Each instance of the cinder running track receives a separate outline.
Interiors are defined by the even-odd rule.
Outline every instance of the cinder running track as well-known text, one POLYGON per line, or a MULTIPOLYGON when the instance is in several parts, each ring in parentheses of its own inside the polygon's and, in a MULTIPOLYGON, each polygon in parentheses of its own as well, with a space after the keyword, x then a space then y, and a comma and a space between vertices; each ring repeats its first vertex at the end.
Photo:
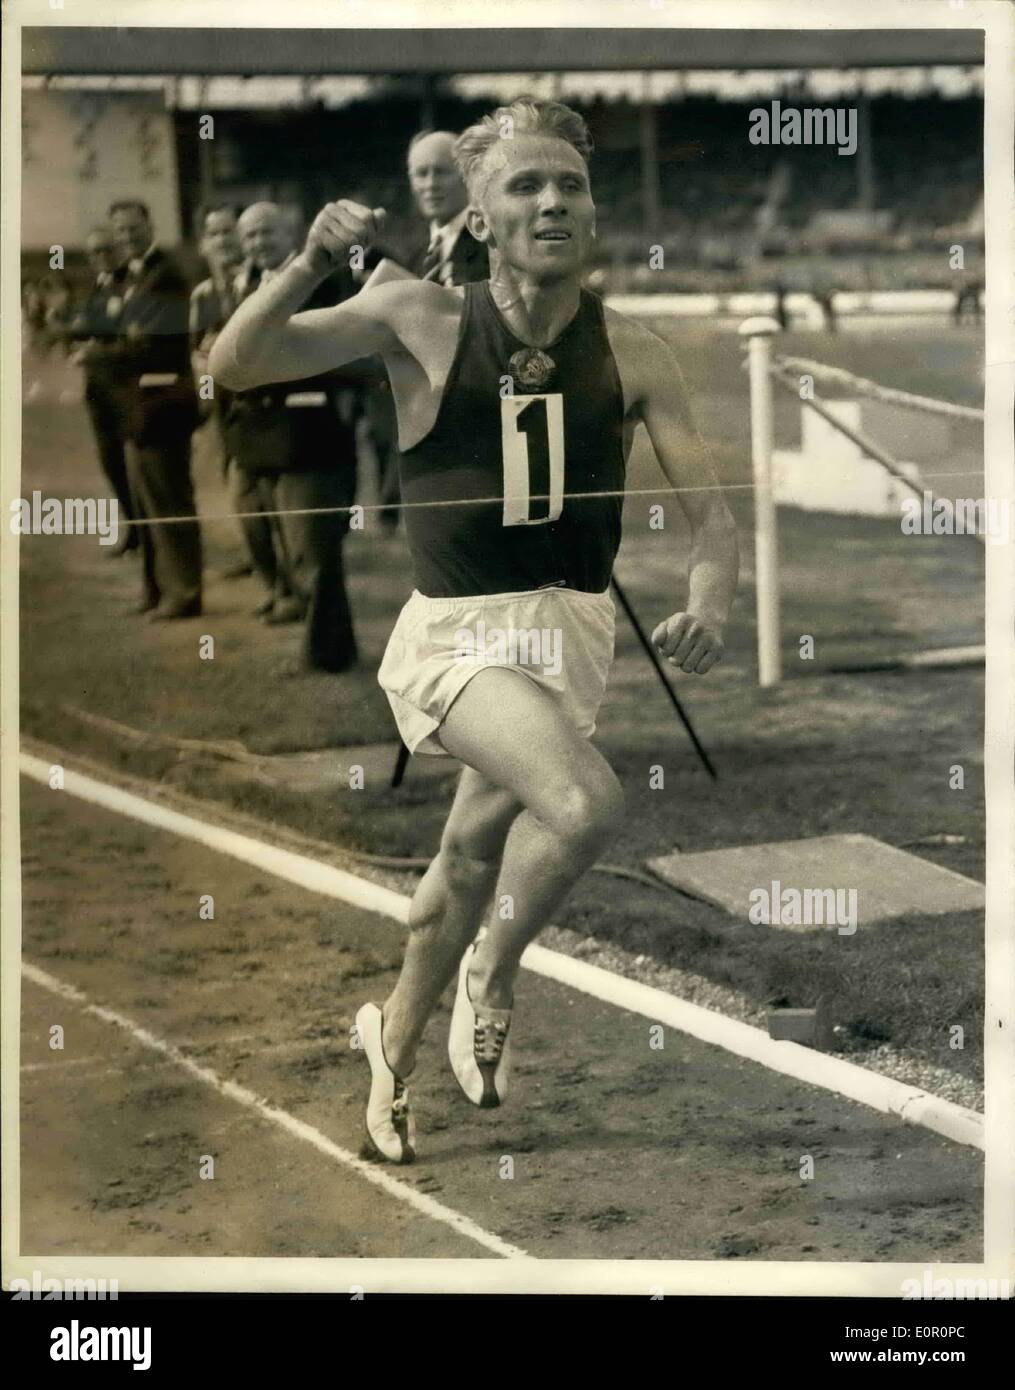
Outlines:
POLYGON ((31 1254, 499 1258, 520 1252, 539 1258, 980 1261, 982 1155, 667 1029, 661 1051, 650 1047, 650 1022, 531 974, 523 975, 516 1009, 516 1088, 502 1111, 478 1112, 458 1092, 444 1053, 451 995, 432 1022, 414 1080, 420 1160, 410 1168, 365 1172, 357 1162, 368 1070, 349 1040, 355 1010, 366 997, 382 1000, 394 980, 405 930, 398 924, 292 886, 220 854, 22 779, 24 985, 21 1070, 22 1252, 31 1254), (214 921, 199 917, 200 898, 214 897, 214 921), (64 1028, 63 1051, 48 1046, 52 1025, 64 1028), (800 1180, 803 1155, 814 1158, 814 1179, 800 1180), (214 1179, 200 1177, 204 1156, 214 1157, 214 1179))

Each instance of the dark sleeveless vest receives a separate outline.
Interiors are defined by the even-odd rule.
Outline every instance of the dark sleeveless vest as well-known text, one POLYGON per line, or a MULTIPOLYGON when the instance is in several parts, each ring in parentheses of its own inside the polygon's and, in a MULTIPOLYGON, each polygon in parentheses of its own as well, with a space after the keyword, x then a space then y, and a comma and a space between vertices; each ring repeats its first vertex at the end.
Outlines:
POLYGON ((592 497, 581 495, 624 491, 623 390, 607 336, 601 299, 582 289, 579 310, 557 340, 544 349, 534 350, 514 335, 495 306, 488 281, 464 285, 464 306, 457 348, 434 426, 424 439, 401 455, 401 482, 405 519, 417 590, 428 596, 444 597, 513 592, 559 585, 596 593, 607 589, 621 534, 622 496, 592 497), (411 506, 451 501, 469 505, 411 506))

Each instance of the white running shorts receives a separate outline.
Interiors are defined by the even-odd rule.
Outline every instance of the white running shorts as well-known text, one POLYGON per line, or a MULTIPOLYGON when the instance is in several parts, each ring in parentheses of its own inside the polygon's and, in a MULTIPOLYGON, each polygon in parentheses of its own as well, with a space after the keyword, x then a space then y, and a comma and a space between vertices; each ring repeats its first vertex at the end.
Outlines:
POLYGON ((378 682, 387 694, 401 737, 411 752, 448 756, 436 734, 454 700, 472 677, 489 665, 517 668, 548 693, 582 736, 592 736, 614 653, 615 613, 610 592, 592 593, 559 587, 500 594, 444 598, 426 597, 415 590, 399 614, 378 672, 378 682))

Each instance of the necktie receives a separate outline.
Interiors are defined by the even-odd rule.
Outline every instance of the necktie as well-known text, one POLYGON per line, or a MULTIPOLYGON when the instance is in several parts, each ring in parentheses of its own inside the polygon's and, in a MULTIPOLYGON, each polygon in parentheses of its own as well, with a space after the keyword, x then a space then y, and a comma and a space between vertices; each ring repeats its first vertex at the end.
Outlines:
POLYGON ((433 234, 422 265, 422 278, 440 282, 442 278, 441 272, 443 268, 443 238, 439 229, 433 234))

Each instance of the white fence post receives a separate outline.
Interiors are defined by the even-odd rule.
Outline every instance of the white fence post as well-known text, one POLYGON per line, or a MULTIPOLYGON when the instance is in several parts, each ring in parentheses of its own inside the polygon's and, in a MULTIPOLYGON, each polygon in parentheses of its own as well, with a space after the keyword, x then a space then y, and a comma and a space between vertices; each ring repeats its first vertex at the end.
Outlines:
POLYGON ((740 324, 739 334, 747 339, 749 372, 755 521, 755 556, 759 683, 762 688, 776 685, 781 679, 780 624, 777 523, 771 476, 773 437, 772 383, 770 374, 771 338, 779 329, 777 322, 769 317, 753 317, 740 324))

